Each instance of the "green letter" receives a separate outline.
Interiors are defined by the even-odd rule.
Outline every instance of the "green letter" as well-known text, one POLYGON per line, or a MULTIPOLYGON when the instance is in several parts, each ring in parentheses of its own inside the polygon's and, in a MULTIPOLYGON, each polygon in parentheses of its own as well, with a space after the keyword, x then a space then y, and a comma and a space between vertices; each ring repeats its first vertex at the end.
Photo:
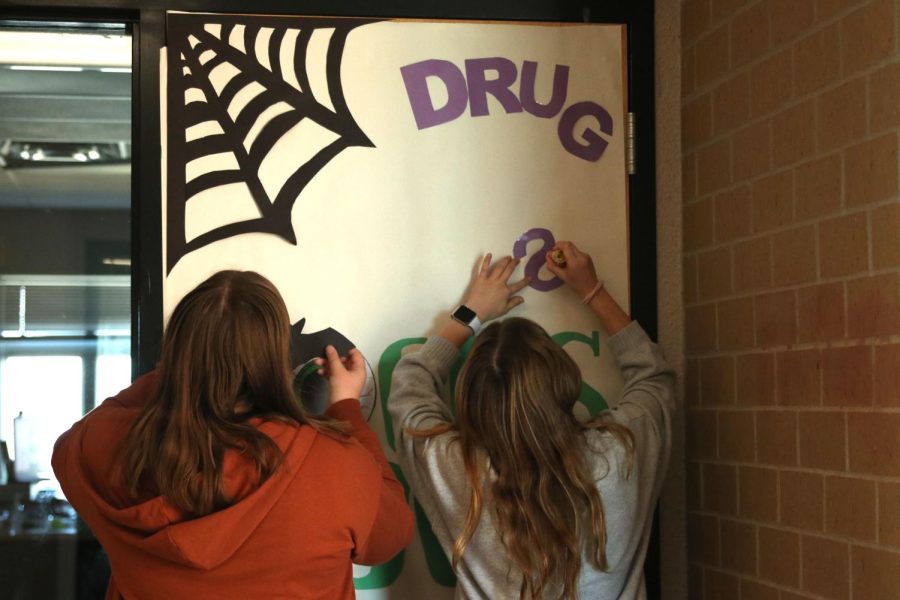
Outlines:
MULTIPOLYGON (((599 356, 600 352, 600 340, 598 331, 593 331, 591 337, 578 332, 573 332, 561 332, 553 336, 554 341, 562 347, 571 342, 584 343, 590 347, 594 356, 599 356)), ((608 409, 608 404, 599 392, 587 384, 582 382, 582 388, 578 401, 585 405, 589 412, 592 416, 603 410, 608 409)))

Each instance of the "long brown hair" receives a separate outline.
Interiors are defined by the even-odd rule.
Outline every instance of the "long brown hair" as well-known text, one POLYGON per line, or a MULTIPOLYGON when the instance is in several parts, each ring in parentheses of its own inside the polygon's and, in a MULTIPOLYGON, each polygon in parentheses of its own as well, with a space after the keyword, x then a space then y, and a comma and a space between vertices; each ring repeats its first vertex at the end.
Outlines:
POLYGON ((457 432, 470 491, 470 503, 464 527, 455 542, 452 560, 455 569, 479 523, 483 505, 488 505, 496 518, 496 526, 512 561, 520 568, 523 575, 520 597, 542 598, 559 584, 562 598, 575 598, 583 550, 586 546, 592 564, 606 571, 606 525, 603 507, 586 454, 585 431, 591 429, 610 432, 624 445, 629 470, 634 456, 633 436, 627 427, 597 419, 581 424, 572 413, 583 383, 577 365, 538 324, 524 318, 511 318, 489 325, 476 340, 458 378, 455 396, 457 415, 454 423, 425 431, 407 431, 414 436, 431 436, 450 431, 457 432), (486 478, 484 455, 488 458, 495 477, 486 478), (487 491, 487 500, 482 499, 483 489, 487 491))
POLYGON ((339 437, 343 430, 337 422, 307 414, 293 393, 290 357, 290 324, 286 306, 273 284, 256 272, 219 271, 190 292, 175 307, 166 329, 158 368, 159 382, 154 394, 133 423, 123 445, 123 479, 134 496, 149 488, 191 516, 201 516, 229 505, 234 500, 225 496, 222 468, 226 449, 237 449, 255 462, 259 483, 271 477, 285 457, 276 444, 249 421, 254 417, 308 425, 339 437))

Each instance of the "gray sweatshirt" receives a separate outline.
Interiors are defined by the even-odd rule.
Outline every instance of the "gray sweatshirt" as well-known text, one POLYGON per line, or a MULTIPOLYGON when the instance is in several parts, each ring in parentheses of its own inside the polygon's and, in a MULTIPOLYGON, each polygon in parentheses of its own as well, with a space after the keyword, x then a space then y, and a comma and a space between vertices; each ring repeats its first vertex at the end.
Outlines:
MULTIPOLYGON (((628 427, 635 436, 635 461, 630 476, 626 476, 627 465, 623 446, 609 433, 586 431, 588 457, 604 507, 608 537, 606 551, 610 569, 603 573, 584 558, 577 591, 582 600, 646 599, 643 570, 655 503, 659 495, 670 454, 673 402, 673 374, 659 350, 635 321, 607 340, 625 379, 620 402, 608 411, 611 419, 628 427)), ((448 558, 464 524, 469 504, 469 488, 458 443, 450 443, 456 434, 452 432, 424 439, 406 435, 403 428, 428 429, 454 419, 441 394, 446 391, 450 369, 460 354, 457 348, 442 338, 433 336, 417 351, 404 356, 394 371, 389 406, 397 439, 397 456, 413 492, 423 507, 438 540, 448 558)), ((456 597, 491 600, 518 599, 522 575, 506 556, 489 506, 485 506, 478 526, 461 559, 456 573, 458 580, 456 597)))

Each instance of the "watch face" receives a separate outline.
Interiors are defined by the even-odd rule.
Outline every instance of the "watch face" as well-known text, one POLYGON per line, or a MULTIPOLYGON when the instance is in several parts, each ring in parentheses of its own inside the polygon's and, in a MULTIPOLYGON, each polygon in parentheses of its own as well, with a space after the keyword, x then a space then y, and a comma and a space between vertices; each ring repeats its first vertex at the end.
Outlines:
POLYGON ((464 305, 461 305, 453 312, 452 317, 464 323, 468 324, 472 322, 476 317, 476 313, 469 308, 464 305))

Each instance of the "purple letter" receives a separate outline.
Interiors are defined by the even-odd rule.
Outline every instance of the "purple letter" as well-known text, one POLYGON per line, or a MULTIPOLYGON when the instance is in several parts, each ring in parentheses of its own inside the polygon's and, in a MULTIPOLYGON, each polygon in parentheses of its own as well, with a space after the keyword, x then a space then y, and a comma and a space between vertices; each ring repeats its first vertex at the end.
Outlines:
POLYGON ((431 59, 401 67, 401 72, 418 129, 424 129, 451 121, 462 115, 466 107, 468 94, 465 79, 459 68, 449 61, 436 59, 431 59), (436 109, 431 100, 426 79, 431 76, 437 77, 446 85, 448 96, 447 103, 442 107, 436 109))
POLYGON ((487 102, 487 94, 493 95, 501 104, 507 113, 522 112, 522 107, 515 94, 508 89, 515 81, 517 77, 517 70, 513 62, 508 59, 500 57, 469 59, 465 60, 466 70, 466 76, 469 85, 470 111, 471 116, 485 116, 489 114, 487 102), (497 79, 486 80, 486 73, 489 69, 497 71, 497 79))
POLYGON ((562 65, 555 66, 551 97, 547 104, 539 104, 535 98, 535 86, 537 63, 532 61, 524 61, 523 66, 520 87, 520 100, 525 110, 535 116, 543 118, 551 118, 557 115, 565 102, 567 90, 569 67, 562 65))
POLYGON ((537 291, 550 291, 563 285, 563 281, 555 276, 548 280, 541 280, 538 276, 541 268, 545 263, 546 254, 555 244, 554 236, 550 230, 542 228, 532 228, 514 242, 513 253, 514 258, 521 258, 526 255, 528 242, 539 239, 544 241, 543 247, 529 259, 524 269, 525 275, 531 277, 532 281, 529 285, 537 291))
POLYGON ((586 101, 574 104, 568 107, 563 113, 558 126, 558 134, 564 148, 570 153, 585 160, 593 162, 599 160, 609 143, 590 128, 586 128, 581 136, 585 144, 578 143, 574 137, 574 128, 580 118, 584 116, 593 116, 598 122, 600 131, 611 136, 613 132, 613 120, 607 111, 601 106, 595 103, 586 101))

